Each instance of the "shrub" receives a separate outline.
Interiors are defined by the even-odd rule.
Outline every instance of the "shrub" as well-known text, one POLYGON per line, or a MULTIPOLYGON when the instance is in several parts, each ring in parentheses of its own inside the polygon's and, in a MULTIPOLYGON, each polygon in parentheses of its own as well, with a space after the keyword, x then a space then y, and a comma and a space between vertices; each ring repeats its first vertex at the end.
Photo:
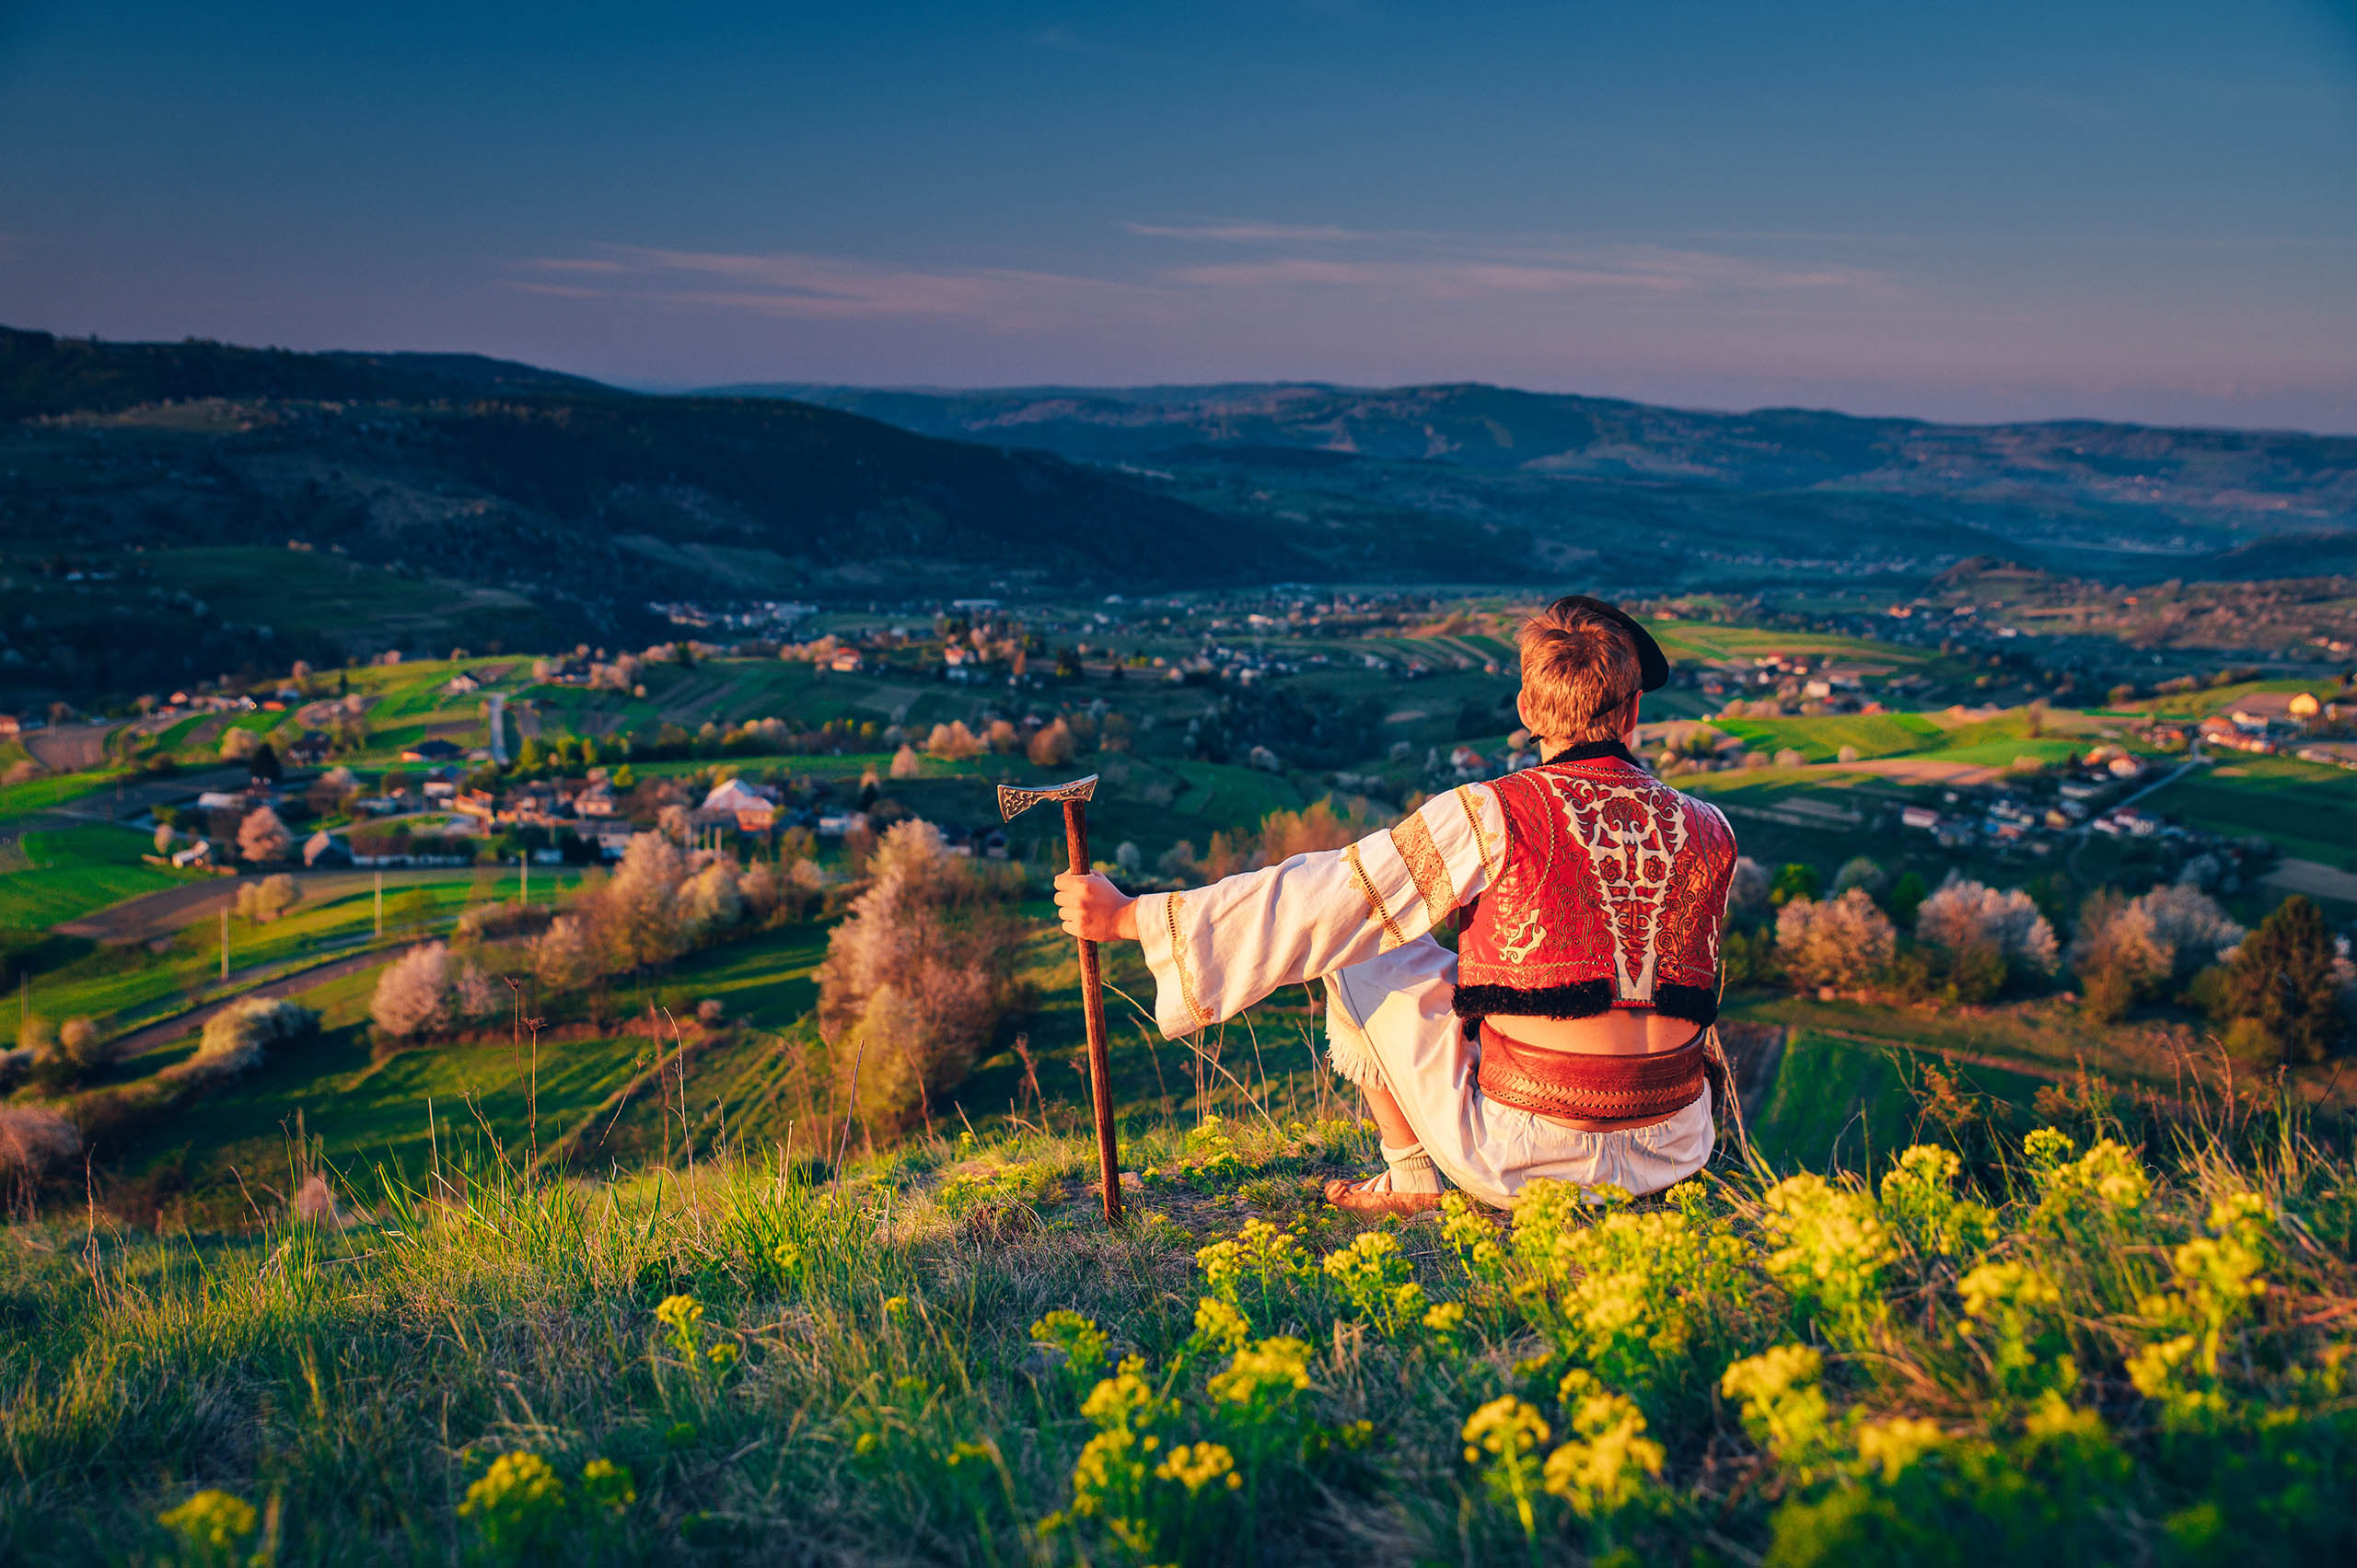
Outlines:
POLYGON ((2304 895, 2293 895, 2275 910, 2238 947, 2227 968, 2223 1004, 2227 1019, 2254 1022, 2274 1041, 2283 1060, 2308 1063, 2321 1061, 2346 1040, 2349 1022, 2340 1004, 2336 946, 2320 909, 2304 895))
POLYGON ((2189 986, 2195 976, 2242 940, 2246 933, 2207 895, 2189 885, 2177 884, 2155 889, 2131 900, 2107 889, 2098 890, 2082 905, 2070 954, 2071 966, 2083 981, 2087 1011, 2109 1020, 2122 1016, 2139 1001, 2153 999, 2189 986))
POLYGON ((1776 925, 1776 957, 1796 986, 1806 989, 1823 986, 1848 987, 1861 983, 1890 963, 1896 947, 1894 927, 1862 889, 1854 888, 1835 899, 1820 902, 1808 897, 1794 897, 1780 910, 1776 925))
POLYGON ((737 867, 733 860, 714 860, 681 882, 675 896, 675 911, 680 936, 689 944, 705 942, 739 923, 744 919, 744 901, 740 894, 737 867))
POLYGON ((1774 875, 1770 889, 1770 902, 1779 908, 1796 899, 1817 900, 1821 890, 1821 879, 1814 867, 1804 863, 1794 862, 1782 865, 1774 875))
POLYGON ((238 835, 240 855, 247 860, 260 865, 284 860, 292 848, 292 837, 283 821, 271 807, 264 806, 249 812, 240 821, 238 835))
POLYGON ((544 933, 531 945, 530 962, 535 978, 550 992, 562 994, 585 989, 599 977, 598 954, 590 934, 577 916, 566 915, 554 918, 544 933))
POLYGON ((403 1039, 447 1029, 454 1018, 456 974, 447 944, 435 942, 412 948, 381 973, 371 1005, 371 1018, 386 1034, 403 1039))
POLYGON ((904 743, 896 751, 890 764, 889 776, 896 780, 913 779, 922 776, 922 761, 914 748, 904 743))
POLYGON ((1901 874, 1892 885, 1885 902, 1886 909, 1896 923, 1911 926, 1922 903, 1928 895, 1928 889, 1921 874, 1911 869, 1901 874))
POLYGON ((1075 739, 1065 718, 1059 716, 1032 736, 1027 747, 1027 755, 1034 766, 1044 768, 1061 767, 1070 762, 1076 749, 1075 739))
POLYGON ((82 1140, 75 1127, 57 1111, 39 1107, 0 1105, 0 1184, 21 1186, 38 1181, 42 1176, 81 1152, 82 1140))
POLYGON ((464 944, 493 942, 537 935, 548 929, 555 916, 546 905, 503 902, 472 905, 462 912, 456 924, 453 940, 464 944))
POLYGON ((870 861, 871 883, 830 936, 827 957, 819 969, 820 1031, 830 1045, 857 1041, 853 1051, 838 1051, 847 1071, 856 1060, 862 1078, 854 1098, 860 1113, 896 1122, 929 1108, 932 1094, 962 1080, 1010 1001, 1013 958, 1022 932, 1010 908, 1018 873, 949 854, 937 828, 919 819, 893 825, 882 837, 870 861))
POLYGON ((1956 977, 1959 993, 1970 988, 1978 1000, 1995 993, 2009 975, 2051 974, 2057 964, 2057 945, 2052 927, 2026 892, 2016 889, 2000 891, 1952 873, 1937 890, 1923 900, 1913 924, 1918 941, 1943 951, 1956 977), (1985 982, 1993 970, 1998 983, 1991 989, 1985 982))
POLYGON ((228 1076, 260 1064, 270 1048, 302 1040, 317 1033, 321 1016, 317 1011, 285 998, 247 997, 238 1000, 211 1016, 203 1027, 197 1051, 185 1066, 204 1076, 228 1076))
POLYGON ((924 748, 931 756, 946 761, 963 761, 978 755, 982 749, 982 744, 961 720, 947 724, 936 724, 928 735, 924 748))
POLYGON ((1844 863, 1837 871, 1832 886, 1832 892, 1838 896, 1854 887, 1861 889, 1879 902, 1891 882, 1888 874, 1879 863, 1869 856, 1858 855, 1844 863))
MULTIPOLYGON (((276 873, 255 882, 244 883, 238 888, 235 902, 235 912, 238 917, 262 923, 274 920, 299 903, 302 894, 296 880, 288 873, 276 873)), ((244 842, 244 832, 241 828, 241 847, 244 842)))
POLYGON ((87 1073, 99 1064, 103 1051, 103 1042, 96 1022, 87 1017, 77 1016, 67 1020, 58 1032, 58 1050, 78 1072, 87 1073))

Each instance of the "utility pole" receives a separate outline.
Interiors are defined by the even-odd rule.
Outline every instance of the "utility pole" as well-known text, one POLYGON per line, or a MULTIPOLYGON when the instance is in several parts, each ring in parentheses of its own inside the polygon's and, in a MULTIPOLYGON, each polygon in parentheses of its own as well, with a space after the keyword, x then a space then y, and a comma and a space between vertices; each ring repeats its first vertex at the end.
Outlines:
POLYGON ((220 956, 220 978, 226 983, 229 978, 229 935, 230 904, 226 899, 221 907, 220 956))
POLYGON ((377 939, 381 939, 384 928, 383 872, 379 867, 374 874, 374 935, 377 939))
POLYGON ((528 875, 529 849, 519 850, 519 870, 521 881, 519 902, 523 904, 529 904, 528 875))

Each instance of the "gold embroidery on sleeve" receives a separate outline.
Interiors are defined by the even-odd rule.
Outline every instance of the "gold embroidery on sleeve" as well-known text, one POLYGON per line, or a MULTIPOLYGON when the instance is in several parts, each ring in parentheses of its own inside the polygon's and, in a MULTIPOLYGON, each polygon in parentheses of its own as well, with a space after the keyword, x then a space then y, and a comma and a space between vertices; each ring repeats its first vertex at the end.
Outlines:
POLYGON ((1206 1028, 1216 1022, 1214 1016, 1201 1002, 1188 961, 1185 943, 1179 926, 1181 894, 1172 893, 1166 898, 1167 917, 1173 965, 1178 972, 1182 1003, 1198 1028, 1206 1028))
POLYGON ((1359 890, 1380 923, 1384 933, 1382 950, 1387 951, 1403 944, 1406 939, 1395 922, 1366 871, 1355 843, 1347 847, 1344 854, 1359 890))
POLYGON ((1475 840, 1478 856, 1485 873, 1485 885, 1494 885, 1498 875, 1497 864, 1493 858, 1487 835, 1481 821, 1480 808, 1469 794, 1469 786, 1460 785, 1453 793, 1465 811, 1475 840))
POLYGON ((1453 911, 1457 901, 1445 860, 1421 814, 1412 813, 1388 830, 1391 842, 1410 873, 1433 926, 1438 927, 1453 911))

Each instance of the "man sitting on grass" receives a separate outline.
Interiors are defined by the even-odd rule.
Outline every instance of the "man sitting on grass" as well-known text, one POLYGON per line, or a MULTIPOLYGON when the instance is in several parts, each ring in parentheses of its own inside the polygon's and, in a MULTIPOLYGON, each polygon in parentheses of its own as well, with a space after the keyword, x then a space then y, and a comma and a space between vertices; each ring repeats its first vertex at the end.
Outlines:
POLYGON ((1437 796, 1395 827, 1341 850, 1306 854, 1194 890, 1130 899, 1100 874, 1059 876, 1056 897, 1065 931, 1095 940, 1138 940, 1156 982, 1155 1021, 1169 1039, 1224 1020, 1285 985, 1324 979, 1332 1065, 1362 1088, 1382 1137, 1386 1170, 1358 1183, 1329 1182, 1328 1201, 1352 1211, 1405 1213, 1437 1205, 1443 1178, 1485 1202, 1511 1206, 1524 1184, 1542 1178, 1652 1193, 1700 1170, 1713 1148, 1713 1100, 1705 1063, 1715 1063, 1720 931, 1736 852, 1722 813, 1655 780, 1631 751, 1642 694, 1665 683, 1668 663, 1634 619, 1595 598, 1571 595, 1522 627, 1520 717, 1540 742, 1541 765, 1437 796), (1457 910, 1466 911, 1457 954, 1430 934, 1457 910))

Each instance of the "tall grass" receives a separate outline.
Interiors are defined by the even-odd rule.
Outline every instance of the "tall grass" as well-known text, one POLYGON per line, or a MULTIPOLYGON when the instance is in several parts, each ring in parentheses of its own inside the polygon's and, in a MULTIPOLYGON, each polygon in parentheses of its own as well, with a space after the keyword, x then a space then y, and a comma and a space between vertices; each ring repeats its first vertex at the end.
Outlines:
POLYGON ((335 1181, 296 1147, 289 1191, 319 1175, 337 1192, 235 1237, 147 1236, 62 1220, 11 1228, 0 1273, 0 1561, 722 1561, 1031 1562, 1538 1561, 2125 1562, 2325 1561, 2357 1550, 2357 1418, 2351 1414, 2357 1168, 2285 1113, 2182 1126, 2132 1148, 2107 1124, 1977 1147, 1971 1165, 1933 1146, 1904 1152, 1877 1180, 1718 1170, 1643 1203, 1550 1188, 1504 1222, 1469 1208, 1368 1230, 1314 1205, 1318 1178, 1364 1162, 1373 1139, 1354 1123, 1167 1126, 1134 1137, 1131 1227, 1109 1234, 1093 1219, 1086 1141, 1042 1134, 923 1140, 833 1172, 781 1146, 608 1181, 532 1177, 492 1143, 441 1136, 424 1183, 335 1181))

